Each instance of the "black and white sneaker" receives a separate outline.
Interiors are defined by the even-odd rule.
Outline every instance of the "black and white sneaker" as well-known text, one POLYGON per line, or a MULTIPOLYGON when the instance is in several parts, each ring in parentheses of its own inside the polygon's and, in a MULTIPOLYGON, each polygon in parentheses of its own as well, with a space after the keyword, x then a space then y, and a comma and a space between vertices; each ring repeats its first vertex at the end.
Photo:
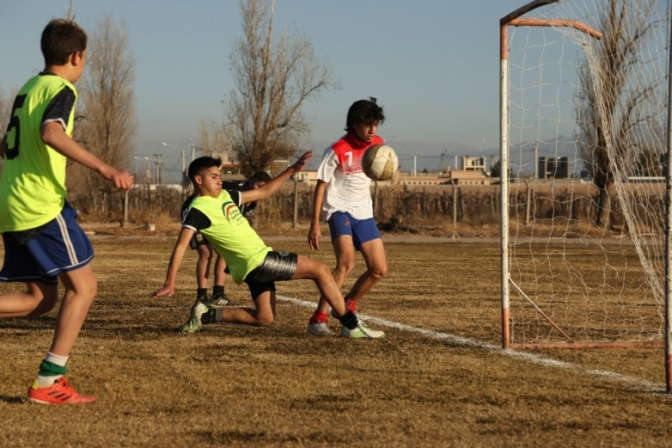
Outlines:
POLYGON ((238 306, 238 304, 229 299, 226 294, 221 295, 217 294, 219 295, 215 295, 198 299, 203 303, 210 308, 217 309, 221 308, 234 306, 238 306))

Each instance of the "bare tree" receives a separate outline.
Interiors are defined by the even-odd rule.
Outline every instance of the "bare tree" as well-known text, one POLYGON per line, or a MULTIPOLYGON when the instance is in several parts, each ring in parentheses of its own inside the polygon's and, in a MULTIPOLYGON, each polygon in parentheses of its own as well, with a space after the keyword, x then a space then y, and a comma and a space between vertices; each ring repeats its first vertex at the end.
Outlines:
POLYGON ((291 36, 286 31, 282 32, 277 43, 273 43, 273 16, 274 0, 240 0, 240 6, 243 22, 243 37, 237 41, 231 57, 231 67, 237 87, 231 94, 227 104, 227 114, 232 130, 232 141, 244 174, 248 175, 257 170, 267 168, 276 159, 286 159, 295 153, 303 137, 308 135, 309 129, 300 109, 305 101, 322 91, 337 86, 331 80, 330 70, 316 59, 310 41, 305 38, 291 36))
POLYGON ((599 27, 603 34, 602 39, 591 44, 595 50, 586 54, 579 73, 579 87, 577 95, 577 116, 579 124, 578 137, 579 147, 599 193, 596 224, 603 228, 611 227, 611 187, 617 179, 615 169, 625 165, 625 160, 632 157, 631 153, 635 148, 644 146, 647 142, 641 140, 641 129, 657 121, 661 110, 652 107, 650 99, 658 92, 660 80, 644 80, 639 78, 641 65, 647 63, 643 55, 645 46, 649 44, 657 26, 655 10, 657 6, 656 0, 604 0, 600 8, 599 27))
POLYGON ((220 157, 225 163, 234 161, 235 157, 231 143, 231 131, 224 125, 218 125, 213 121, 208 121, 202 118, 199 123, 198 138, 200 150, 201 154, 216 157, 220 157))
MULTIPOLYGON (((76 129, 77 133, 76 138, 89 150, 106 163, 119 167, 129 167, 135 145, 134 140, 137 133, 137 121, 135 115, 133 82, 135 78, 135 63, 128 51, 128 36, 125 25, 117 25, 112 15, 107 15, 97 23, 96 29, 89 37, 87 52, 87 67, 85 75, 80 84, 80 114, 76 129)), ((109 184, 89 171, 81 170, 76 174, 79 182, 69 188, 79 187, 88 190, 94 188, 109 188, 109 184)))

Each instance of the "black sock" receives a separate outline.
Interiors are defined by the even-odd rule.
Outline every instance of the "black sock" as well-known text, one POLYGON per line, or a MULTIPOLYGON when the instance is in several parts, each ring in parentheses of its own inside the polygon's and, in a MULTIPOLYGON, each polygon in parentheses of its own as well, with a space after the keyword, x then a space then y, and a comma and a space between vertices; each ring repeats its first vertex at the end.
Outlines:
POLYGON ((197 291, 197 297, 207 297, 207 288, 198 288, 197 291))
POLYGON ((339 318, 339 322, 340 321, 342 325, 351 330, 357 327, 358 323, 358 321, 357 317, 352 311, 348 310, 346 314, 340 317, 339 318))
POLYGON ((219 310, 213 309, 209 309, 209 311, 208 312, 201 315, 201 323, 205 325, 217 323, 217 311, 219 310))
POLYGON ((214 286, 213 287, 213 296, 223 296, 225 292, 225 287, 223 286, 216 285, 214 286))

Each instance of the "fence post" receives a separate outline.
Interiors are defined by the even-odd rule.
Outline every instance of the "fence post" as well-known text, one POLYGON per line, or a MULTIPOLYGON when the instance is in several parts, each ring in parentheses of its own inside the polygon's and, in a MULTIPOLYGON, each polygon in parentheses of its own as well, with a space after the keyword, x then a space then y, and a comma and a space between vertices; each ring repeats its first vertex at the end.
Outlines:
POLYGON ((129 225, 129 209, 128 205, 129 199, 129 190, 126 190, 124 195, 124 199, 123 204, 124 208, 123 219, 122 228, 127 228, 129 225))
POLYGON ((533 189, 528 186, 527 190, 526 207, 525 224, 526 226, 530 224, 531 202, 532 204, 533 196, 533 189))
POLYGON ((294 194, 293 215, 293 219, 292 228, 297 228, 298 224, 298 182, 296 176, 296 175, 293 176, 294 186, 294 194))

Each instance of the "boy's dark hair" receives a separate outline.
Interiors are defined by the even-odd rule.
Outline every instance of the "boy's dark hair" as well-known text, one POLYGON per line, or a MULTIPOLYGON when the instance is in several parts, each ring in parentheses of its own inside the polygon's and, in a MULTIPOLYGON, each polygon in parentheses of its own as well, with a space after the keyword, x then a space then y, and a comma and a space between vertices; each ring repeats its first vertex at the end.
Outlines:
POLYGON ((252 184, 256 182, 268 182, 272 180, 271 176, 265 171, 256 171, 248 180, 248 184, 252 184))
POLYGON ((80 52, 86 50, 87 44, 87 36, 83 29, 73 20, 65 19, 54 19, 50 21, 42 32, 40 44, 42 53, 45 61, 45 65, 63 65, 67 63, 69 56, 76 52, 80 52))
POLYGON ((214 167, 219 167, 223 164, 221 158, 216 158, 208 156, 203 156, 193 160, 190 164, 188 168, 188 175, 193 184, 195 176, 200 174, 203 170, 214 167))
POLYGON ((354 133, 354 126, 360 124, 371 124, 375 122, 382 124, 385 119, 382 106, 377 105, 377 99, 370 96, 368 100, 360 100, 353 103, 350 107, 348 111, 345 130, 350 133, 354 133))

